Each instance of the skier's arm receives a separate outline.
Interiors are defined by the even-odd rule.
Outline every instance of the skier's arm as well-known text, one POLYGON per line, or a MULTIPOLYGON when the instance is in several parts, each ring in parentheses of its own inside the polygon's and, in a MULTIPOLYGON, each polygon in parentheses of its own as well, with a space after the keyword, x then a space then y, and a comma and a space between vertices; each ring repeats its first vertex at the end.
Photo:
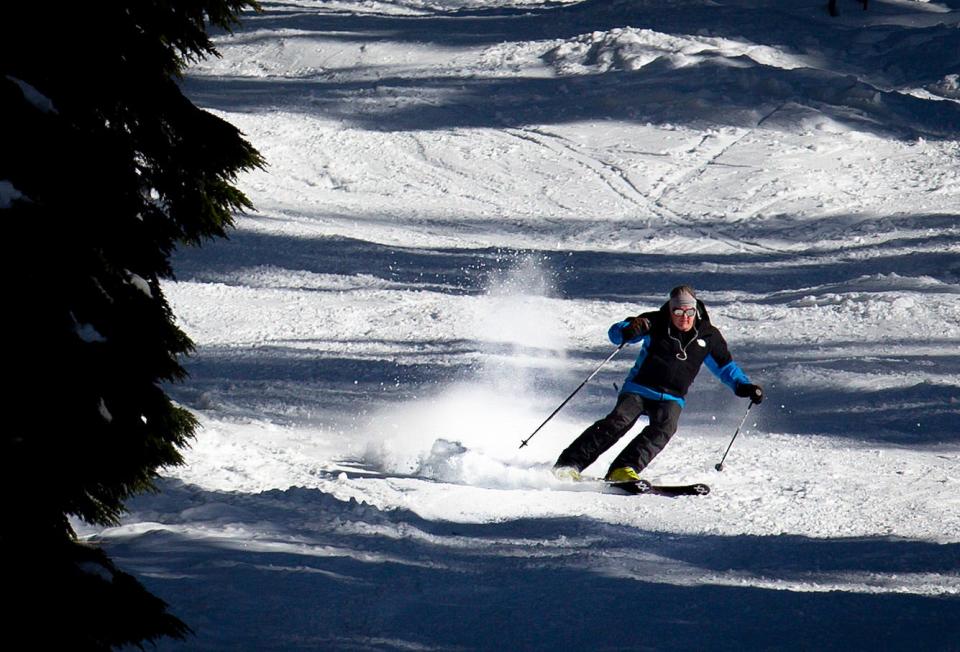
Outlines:
POLYGON ((750 379, 733 359, 729 352, 726 342, 720 333, 716 332, 713 341, 712 349, 705 360, 705 364, 716 377, 736 393, 738 384, 750 384, 750 379))
POLYGON ((746 373, 742 370, 736 362, 731 359, 725 364, 721 366, 711 353, 705 360, 705 364, 716 377, 736 393, 737 386, 743 384, 750 384, 750 380, 746 373))
POLYGON ((623 333, 623 329, 630 323, 625 320, 612 324, 608 331, 608 338, 613 344, 618 345, 624 344, 623 333))

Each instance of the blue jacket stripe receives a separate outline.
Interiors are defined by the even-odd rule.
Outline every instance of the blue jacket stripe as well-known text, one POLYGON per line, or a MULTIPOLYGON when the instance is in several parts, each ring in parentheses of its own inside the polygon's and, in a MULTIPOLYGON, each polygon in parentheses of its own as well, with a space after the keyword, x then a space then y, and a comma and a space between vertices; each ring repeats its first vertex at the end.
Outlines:
POLYGON ((711 354, 705 358, 705 364, 718 379, 733 390, 735 390, 738 384, 750 384, 749 378, 743 370, 737 365, 735 361, 731 361, 721 368, 711 354))
POLYGON ((620 392, 625 393, 637 394, 643 397, 659 401, 673 401, 679 404, 681 407, 685 407, 685 400, 679 397, 628 381, 627 380, 620 392))

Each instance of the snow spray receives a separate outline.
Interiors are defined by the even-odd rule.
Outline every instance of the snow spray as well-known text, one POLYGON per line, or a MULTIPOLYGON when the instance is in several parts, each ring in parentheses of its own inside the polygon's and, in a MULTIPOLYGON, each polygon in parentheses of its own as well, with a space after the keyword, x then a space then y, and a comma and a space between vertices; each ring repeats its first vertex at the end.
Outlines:
POLYGON ((367 427, 372 436, 364 453, 364 461, 387 473, 406 474, 481 486, 530 486, 542 481, 537 470, 517 457, 514 435, 539 418, 529 398, 538 395, 534 384, 545 366, 559 365, 565 357, 566 334, 562 326, 563 302, 558 296, 549 272, 535 256, 515 259, 510 267, 489 274, 486 292, 470 299, 469 332, 463 334, 477 346, 482 362, 466 376, 453 380, 437 394, 389 408, 374 415, 367 427))

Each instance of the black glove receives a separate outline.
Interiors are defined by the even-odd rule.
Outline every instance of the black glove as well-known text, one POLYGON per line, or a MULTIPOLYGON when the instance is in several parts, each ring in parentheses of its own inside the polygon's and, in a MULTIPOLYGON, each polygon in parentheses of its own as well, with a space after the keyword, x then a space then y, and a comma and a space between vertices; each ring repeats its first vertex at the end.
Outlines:
POLYGON ((755 384, 741 383, 736 385, 735 394, 740 397, 749 398, 752 404, 760 404, 764 398, 764 392, 762 387, 755 384))
POLYGON ((627 342, 639 336, 647 333, 650 329, 650 321, 644 317, 629 317, 625 320, 628 324, 621 329, 622 341, 627 342))

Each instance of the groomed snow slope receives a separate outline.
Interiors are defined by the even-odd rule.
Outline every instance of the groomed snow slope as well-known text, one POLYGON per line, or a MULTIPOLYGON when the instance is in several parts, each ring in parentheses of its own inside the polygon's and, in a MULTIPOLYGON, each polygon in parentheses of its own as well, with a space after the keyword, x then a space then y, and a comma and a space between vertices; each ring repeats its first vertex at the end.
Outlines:
MULTIPOLYGON (((177 255, 177 280, 163 287, 183 328, 199 345, 186 384, 168 389, 204 424, 183 468, 166 470, 159 495, 137 498, 122 526, 101 531, 77 524, 197 631, 187 643, 162 642, 160 650, 957 649, 960 636, 960 157, 960 1, 840 1, 841 17, 830 18, 818 0, 375 2, 272 1, 217 44, 224 57, 195 66, 184 85, 194 101, 239 126, 270 164, 240 180, 258 210, 242 217, 230 239, 177 255), (521 451, 519 444, 613 349, 604 336, 611 322, 659 306, 671 287, 684 281, 697 287, 740 364, 769 394, 751 413, 720 474, 714 470, 747 406, 704 371, 693 388, 678 434, 644 474, 662 482, 707 481, 713 492, 702 498, 627 497, 600 493, 597 483, 562 484, 548 472, 561 449, 610 408, 633 355, 623 351, 521 451)), ((617 447, 587 471, 601 476, 617 447)))

